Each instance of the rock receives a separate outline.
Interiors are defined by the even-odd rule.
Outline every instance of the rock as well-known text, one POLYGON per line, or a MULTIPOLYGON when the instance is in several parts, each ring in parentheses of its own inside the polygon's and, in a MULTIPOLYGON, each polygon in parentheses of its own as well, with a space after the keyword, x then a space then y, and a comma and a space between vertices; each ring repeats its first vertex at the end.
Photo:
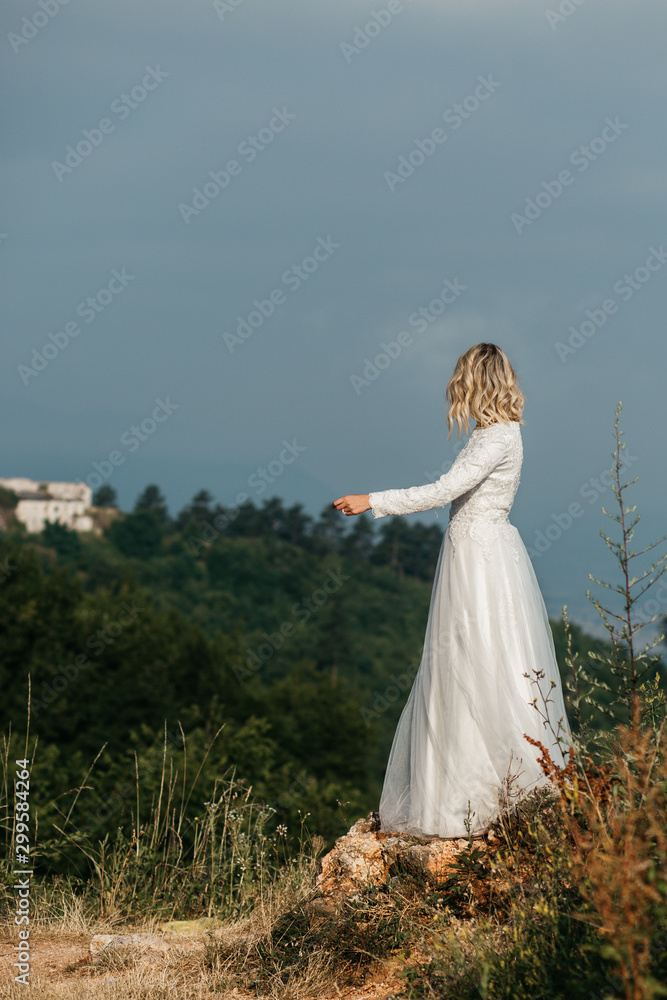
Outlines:
POLYGON ((391 865, 400 860, 408 867, 421 872, 429 879, 443 875, 468 843, 465 839, 416 838, 406 834, 381 832, 378 813, 370 813, 367 817, 357 820, 347 833, 336 841, 332 850, 321 860, 315 886, 323 897, 347 896, 355 894, 366 882, 381 884, 387 879, 391 865))
POLYGON ((459 841, 453 841, 437 840, 424 845, 413 845, 400 852, 399 857, 403 860, 408 860, 422 870, 424 874, 436 877, 444 874, 467 844, 465 840, 462 847, 459 841))
POLYGON ((306 904, 306 908, 313 916, 326 917, 336 914, 338 908, 332 896, 323 897, 321 896, 310 900, 306 904))
POLYGON ((169 949, 169 944, 157 935, 146 933, 134 933, 132 934, 95 934, 91 940, 89 948, 93 962, 98 962, 103 954, 122 948, 135 948, 143 954, 150 952, 158 954, 164 957, 169 949))

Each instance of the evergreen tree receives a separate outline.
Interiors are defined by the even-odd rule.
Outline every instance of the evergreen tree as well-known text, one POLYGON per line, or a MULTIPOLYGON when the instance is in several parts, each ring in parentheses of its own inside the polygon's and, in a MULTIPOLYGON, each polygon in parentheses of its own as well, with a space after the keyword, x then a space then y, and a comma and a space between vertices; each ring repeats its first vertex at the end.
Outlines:
POLYGON ((183 530, 188 526, 188 530, 197 531, 198 526, 207 521, 212 521, 218 512, 212 509, 212 505, 214 498, 210 492, 205 489, 201 489, 194 495, 192 499, 178 514, 175 520, 176 527, 183 530))
POLYGON ((158 554, 161 546, 164 530, 164 524, 161 514, 157 510, 140 508, 133 513, 111 523, 106 530, 106 535, 123 555, 129 558, 147 559, 158 554))
POLYGON ((92 502, 93 506, 100 507, 117 507, 117 491, 109 484, 102 484, 93 495, 92 502))
POLYGON ((149 484, 138 497, 135 503, 134 512, 142 511, 146 510, 152 512, 161 524, 167 524, 169 520, 169 516, 166 501, 158 486, 154 484, 149 484))
POLYGON ((341 544, 341 552, 350 559, 368 562, 372 556, 375 540, 374 516, 364 513, 355 517, 351 528, 345 536, 341 544))
POLYGON ((47 520, 41 532, 41 539, 44 545, 56 550, 59 560, 64 562, 75 561, 80 557, 82 550, 82 543, 78 533, 59 522, 51 522, 47 520))
POLYGON ((345 516, 331 505, 327 505, 322 510, 318 519, 313 526, 311 536, 315 542, 315 549, 322 552, 339 550, 346 532, 345 516))

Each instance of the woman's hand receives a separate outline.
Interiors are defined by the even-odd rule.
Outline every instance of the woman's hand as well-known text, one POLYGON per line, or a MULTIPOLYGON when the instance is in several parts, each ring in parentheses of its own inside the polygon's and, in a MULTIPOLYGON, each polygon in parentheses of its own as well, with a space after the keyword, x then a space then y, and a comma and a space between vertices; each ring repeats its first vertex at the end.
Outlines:
POLYGON ((361 494, 357 495, 347 495, 333 501, 332 506, 346 514, 347 516, 359 514, 371 509, 369 501, 369 494, 361 494))

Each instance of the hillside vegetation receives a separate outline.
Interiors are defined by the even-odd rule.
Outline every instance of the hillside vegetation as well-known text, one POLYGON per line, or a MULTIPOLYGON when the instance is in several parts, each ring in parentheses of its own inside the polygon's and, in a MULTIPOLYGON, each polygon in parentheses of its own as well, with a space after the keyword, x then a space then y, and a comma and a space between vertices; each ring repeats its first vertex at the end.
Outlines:
POLYGON ((665 570, 665 556, 636 573, 632 545, 636 516, 626 500, 617 418, 614 479, 616 535, 604 539, 619 565, 618 582, 597 581, 610 604, 593 596, 610 641, 595 640, 564 620, 551 623, 575 738, 566 768, 557 768, 542 747, 542 767, 552 780, 552 794, 527 797, 521 808, 502 815, 486 840, 470 842, 445 880, 399 868, 331 911, 313 910, 316 860, 356 819, 376 809, 395 725, 418 665, 441 535, 440 529, 388 518, 378 530, 366 515, 347 524, 329 507, 316 520, 276 498, 234 509, 216 505, 204 490, 173 519, 156 485, 146 487, 132 512, 109 518, 102 536, 80 536, 52 523, 36 538, 13 522, 0 536, 0 675, 3 739, 0 830, 4 842, 2 911, 10 938, 13 926, 12 864, 20 843, 15 813, 15 762, 24 758, 30 781, 33 903, 42 926, 69 926, 74 914, 81 927, 154 926, 156 919, 214 917, 220 921, 197 968, 137 989, 132 996, 210 996, 332 997, 385 962, 400 962, 403 996, 414 998, 650 998, 667 995, 667 768, 664 751, 666 703, 661 658, 640 642, 636 603, 665 570))
MULTIPOLYGON (((286 509, 278 498, 229 510, 215 505, 203 491, 172 520, 157 487, 151 485, 139 498, 134 511, 114 520, 102 537, 82 536, 54 523, 34 537, 15 529, 0 535, 0 559, 5 568, 0 594, 0 671, 2 728, 18 736, 25 730, 28 678, 31 686, 31 736, 40 740, 32 778, 38 790, 43 837, 66 807, 62 794, 81 785, 95 756, 105 747, 77 804, 77 827, 100 836, 127 822, 134 803, 135 752, 148 795, 155 791, 158 774, 145 763, 160 758, 166 729, 168 754, 182 755, 183 733, 193 747, 204 747, 223 726, 208 756, 197 805, 214 779, 232 769, 275 811, 275 821, 293 830, 309 812, 308 826, 329 842, 349 826, 348 819, 376 807, 395 724, 419 663, 433 574, 442 536, 440 529, 388 518, 377 532, 366 514, 350 525, 329 507, 314 521, 297 506, 286 509)), ((574 628, 575 644, 582 654, 605 645, 574 628)), ((563 662, 563 624, 552 625, 563 662)))

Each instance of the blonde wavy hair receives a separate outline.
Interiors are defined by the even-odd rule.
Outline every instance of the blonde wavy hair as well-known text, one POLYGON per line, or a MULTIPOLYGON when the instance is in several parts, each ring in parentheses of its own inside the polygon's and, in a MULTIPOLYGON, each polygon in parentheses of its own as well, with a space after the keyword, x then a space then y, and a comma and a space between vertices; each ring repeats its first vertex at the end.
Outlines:
POLYGON ((522 414, 525 400, 513 368, 504 352, 496 344, 480 343, 472 347, 460 356, 447 386, 449 405, 447 420, 449 430, 448 437, 451 437, 455 420, 458 425, 458 438, 463 428, 468 433, 470 416, 480 426, 484 427, 497 422, 505 423, 516 420, 523 425, 522 414))

